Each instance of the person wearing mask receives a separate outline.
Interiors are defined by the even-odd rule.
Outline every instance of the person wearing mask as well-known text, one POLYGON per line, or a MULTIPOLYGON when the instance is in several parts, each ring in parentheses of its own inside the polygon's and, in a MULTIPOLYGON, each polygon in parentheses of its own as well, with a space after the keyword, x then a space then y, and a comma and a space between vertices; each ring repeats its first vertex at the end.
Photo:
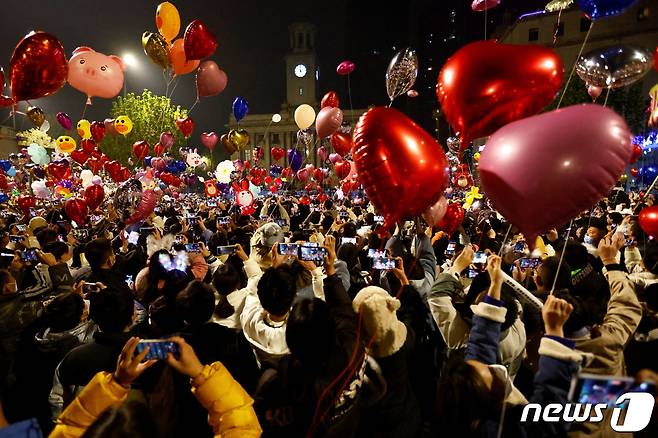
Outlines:
POLYGON ((599 243, 609 232, 605 218, 595 217, 591 217, 589 221, 583 241, 589 253, 597 257, 597 250, 599 243))
POLYGON ((91 271, 88 276, 83 279, 88 283, 100 283, 109 288, 117 290, 130 291, 125 281, 125 276, 117 264, 117 258, 112 248, 111 241, 103 238, 98 238, 89 242, 85 245, 84 254, 85 258, 89 264, 91 271))

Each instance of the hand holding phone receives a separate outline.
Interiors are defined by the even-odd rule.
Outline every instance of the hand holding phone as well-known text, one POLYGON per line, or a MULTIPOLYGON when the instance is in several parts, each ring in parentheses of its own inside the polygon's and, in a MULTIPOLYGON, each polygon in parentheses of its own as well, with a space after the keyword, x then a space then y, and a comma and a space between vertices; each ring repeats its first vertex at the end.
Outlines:
POLYGON ((397 268, 397 261, 395 258, 387 257, 379 257, 373 259, 373 268, 380 270, 391 270, 397 268))
POLYGON ((236 253, 237 251, 237 245, 231 245, 229 246, 217 246, 216 253, 217 256, 228 255, 232 255, 236 253))
POLYGON ((27 263, 36 263, 38 262, 38 258, 36 249, 27 249, 29 250, 21 251, 19 254, 20 259, 24 262, 27 263))
POLYGON ((302 245, 299 250, 299 256, 300 260, 305 261, 323 262, 327 254, 326 248, 313 246, 308 246, 302 245))
POLYGON ((140 340, 135 350, 136 355, 141 354, 148 346, 148 352, 144 358, 144 361, 149 360, 162 360, 166 359, 168 353, 173 353, 175 357, 179 357, 179 352, 177 344, 171 341, 155 339, 147 339, 143 340, 140 340))
POLYGON ((278 254, 281 255, 297 256, 298 254, 299 249, 299 245, 295 243, 279 243, 278 246, 278 254))
POLYGON ((189 243, 185 245, 185 247, 186 251, 192 253, 200 253, 201 251, 200 244, 198 243, 189 243))

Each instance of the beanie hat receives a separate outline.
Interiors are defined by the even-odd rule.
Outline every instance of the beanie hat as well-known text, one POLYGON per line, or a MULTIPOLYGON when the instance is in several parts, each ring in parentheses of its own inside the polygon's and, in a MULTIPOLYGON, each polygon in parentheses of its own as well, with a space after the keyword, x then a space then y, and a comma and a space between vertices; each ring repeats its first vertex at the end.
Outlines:
POLYGON ((365 331, 369 337, 374 337, 371 353, 374 358, 381 358, 393 355, 403 346, 407 337, 407 327, 397 319, 396 311, 400 308, 400 301, 387 293, 384 289, 374 286, 369 286, 362 289, 355 297, 352 304, 355 312, 361 314, 365 331))

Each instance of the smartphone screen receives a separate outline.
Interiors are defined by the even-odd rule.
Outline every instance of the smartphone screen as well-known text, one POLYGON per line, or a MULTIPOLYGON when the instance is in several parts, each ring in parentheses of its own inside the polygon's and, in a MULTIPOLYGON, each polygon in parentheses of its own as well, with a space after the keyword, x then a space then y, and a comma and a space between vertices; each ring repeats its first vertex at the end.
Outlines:
POLYGON ((220 256, 223 255, 230 255, 235 254, 237 250, 237 246, 233 245, 229 245, 231 246, 217 246, 216 255, 220 256))
POLYGON ((634 378, 623 376, 605 376, 586 374, 583 373, 573 378, 569 395, 569 400, 579 403, 594 404, 606 404, 610 407, 615 407, 615 403, 618 397, 627 392, 644 392, 655 394, 655 384, 651 382, 636 382, 634 378))
POLYGON ((125 280, 125 282, 130 289, 133 289, 134 285, 133 276, 131 275, 126 275, 125 280))
POLYGON ((306 246, 302 245, 300 248, 300 259, 304 261, 322 262, 326 256, 326 249, 320 247, 306 246))
POLYGON ((296 256, 298 255, 298 251, 299 245, 295 243, 279 243, 278 246, 278 251, 280 255, 289 255, 296 256))
POLYGON ((474 253, 473 262, 471 263, 478 264, 485 264, 487 261, 487 254, 484 252, 479 251, 474 253))
POLYGON ((10 242, 17 243, 19 243, 23 241, 24 239, 24 237, 19 235, 11 235, 9 236, 10 242))
POLYGON ((305 242, 301 244, 303 245, 301 246, 308 247, 319 247, 319 243, 315 242, 305 242))
POLYGON ((27 228, 28 227, 24 224, 17 224, 16 227, 19 232, 25 232, 27 228))
POLYGON ((520 241, 516 243, 514 247, 514 251, 518 253, 522 253, 526 251, 527 247, 526 243, 524 241, 520 241))
POLYGON ((529 268, 534 269, 538 267, 541 262, 541 258, 521 258, 519 261, 519 266, 524 269, 528 269, 529 268))
POLYGON ((344 211, 340 211, 339 213, 339 217, 342 218, 348 218, 349 216, 348 212, 344 211))
POLYGON ((456 246, 456 242, 449 242, 446 248, 445 253, 447 255, 453 255, 455 252, 456 246))
POLYGON ((20 257, 23 262, 29 262, 34 263, 38 262, 38 260, 37 253, 35 249, 27 249, 29 250, 21 251, 20 253, 20 257))
POLYGON ((100 289, 100 287, 96 284, 98 283, 85 283, 83 287, 83 292, 86 293, 98 292, 100 289))
POLYGON ((185 248, 187 252, 192 252, 196 253, 201 252, 200 244, 198 243, 189 243, 185 245, 185 248))
POLYGON ((479 270, 473 269, 469 269, 467 275, 468 278, 471 279, 475 278, 480 272, 479 270))
POLYGON ((102 216, 96 215, 92 215, 90 218, 92 222, 98 222, 102 220, 102 216))
POLYGON ((350 237, 344 237, 342 238, 341 239, 341 243, 344 244, 356 244, 356 238, 354 237, 348 238, 350 237))
POLYGON ((380 250, 373 248, 369 248, 367 257, 370 258, 375 258, 386 257, 386 250, 380 250))
POLYGON ((127 239, 130 244, 137 245, 140 235, 138 232, 133 231, 128 235, 128 239, 127 239))
POLYGON ((164 340, 150 339, 140 340, 136 348, 135 353, 136 355, 141 354, 148 346, 148 352, 143 360, 162 360, 166 359, 168 353, 172 353, 177 357, 179 354, 178 346, 173 342, 164 340))
POLYGON ((275 223, 281 227, 287 226, 287 221, 283 219, 277 219, 276 218, 275 223))
POLYGON ((218 223, 224 225, 229 224, 230 222, 230 217, 226 216, 222 217, 219 217, 218 219, 218 223))
POLYGON ((374 222, 381 225, 382 224, 384 224, 384 217, 382 216, 374 216, 374 222))
POLYGON ((396 259, 387 257, 378 257, 373 259, 373 267, 374 269, 383 270, 390 270, 395 268, 396 266, 396 259))

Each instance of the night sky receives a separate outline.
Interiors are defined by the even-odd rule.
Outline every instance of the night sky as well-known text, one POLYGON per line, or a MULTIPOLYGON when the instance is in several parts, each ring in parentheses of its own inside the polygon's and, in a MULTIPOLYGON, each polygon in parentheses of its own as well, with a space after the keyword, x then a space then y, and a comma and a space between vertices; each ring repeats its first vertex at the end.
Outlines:
MULTIPOLYGON (((445 19, 450 8, 458 10, 461 16, 457 30, 460 44, 482 37, 483 16, 470 11, 470 0, 400 0, 398 4, 389 1, 349 0, 317 1, 288 0, 282 1, 246 0, 232 1, 204 0, 173 0, 181 15, 181 36, 187 24, 195 18, 201 19, 217 35, 220 46, 212 57, 229 76, 229 85, 222 95, 201 100, 192 114, 197 126, 194 136, 212 129, 222 134, 234 96, 243 96, 250 102, 250 113, 276 113, 285 98, 285 81, 284 56, 289 49, 288 24, 297 21, 309 21, 319 26, 320 93, 334 88, 340 95, 346 92, 345 81, 335 74, 335 65, 348 57, 358 64, 353 77, 352 90, 355 107, 386 103, 384 76, 387 63, 395 50, 405 45, 423 44, 429 32, 446 33, 445 19)), ((139 92, 146 87, 157 94, 164 94, 165 86, 161 71, 142 51, 141 36, 144 31, 157 31, 154 20, 158 0, 116 0, 112 1, 86 0, 3 0, 0 12, 0 64, 6 68, 14 46, 30 30, 42 30, 54 34, 63 42, 68 58, 76 47, 86 45, 100 52, 119 55, 129 52, 137 55, 140 68, 127 71, 128 91, 139 92)), ((76 121, 81 115, 85 100, 83 94, 67 85, 56 95, 34 102, 48 113, 67 112, 76 121)), ((503 5, 491 11, 490 18, 497 19, 507 10, 514 14, 536 9, 547 1, 503 0, 503 5)), ((194 73, 182 78, 173 96, 173 102, 187 108, 195 101, 194 73)), ((87 111, 88 120, 103 119, 109 115, 110 100, 97 99, 87 111)), ((437 54, 431 61, 436 71, 456 47, 431 46, 437 54)), ((429 90, 420 90, 427 104, 408 109, 412 116, 435 101, 429 90)), ((18 128, 29 128, 29 122, 23 119, 18 128)), ((427 119, 426 108, 418 117, 427 119)), ((3 111, 1 121, 7 118, 3 111)))

